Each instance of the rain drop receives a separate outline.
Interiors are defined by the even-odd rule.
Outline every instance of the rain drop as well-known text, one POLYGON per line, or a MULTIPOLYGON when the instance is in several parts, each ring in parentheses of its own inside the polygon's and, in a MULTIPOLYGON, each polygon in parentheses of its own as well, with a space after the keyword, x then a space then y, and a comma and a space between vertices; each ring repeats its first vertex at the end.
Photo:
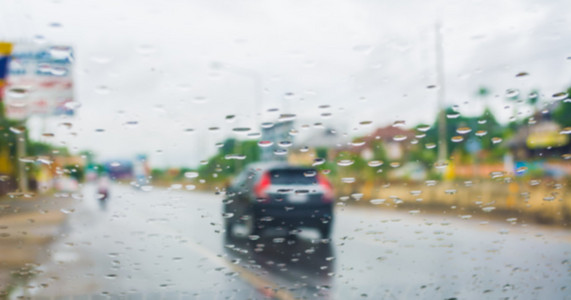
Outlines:
POLYGON ((258 144, 258 146, 262 147, 266 148, 264 147, 269 147, 273 145, 273 142, 271 141, 259 141, 258 144))
POLYGON ((518 89, 507 89, 505 93, 506 98, 516 98, 520 93, 518 89))
POLYGON ((562 100, 567 98, 568 97, 568 93, 564 92, 558 92, 560 93, 556 93, 552 95, 552 98, 555 100, 562 100))
POLYGON ((487 131, 483 130, 479 130, 474 134, 477 136, 481 137, 486 135, 487 133, 487 131))
POLYGON ((352 160, 341 160, 337 162, 337 166, 338 165, 343 167, 352 165, 355 162, 352 160))
POLYGON ((292 142, 290 141, 280 141, 279 143, 278 141, 278 146, 283 148, 287 148, 292 146, 292 142))
POLYGON ((252 128, 246 127, 236 127, 238 128, 233 128, 232 131, 239 134, 244 134, 248 133, 251 129, 252 128))
POLYGON ((200 175, 199 174, 198 172, 190 171, 191 172, 185 172, 184 175, 186 178, 196 178, 200 175))
POLYGON ((314 166, 321 165, 325 163, 325 159, 321 158, 315 158, 313 164, 312 162, 312 166, 314 166))
POLYGON ((472 129, 468 127, 463 127, 459 128, 455 131, 459 134, 466 134, 472 131, 472 129))
POLYGON ((370 161, 366 164, 368 164, 368 166, 373 167, 378 167, 382 165, 383 165, 383 161, 377 160, 372 160, 374 161, 370 161))

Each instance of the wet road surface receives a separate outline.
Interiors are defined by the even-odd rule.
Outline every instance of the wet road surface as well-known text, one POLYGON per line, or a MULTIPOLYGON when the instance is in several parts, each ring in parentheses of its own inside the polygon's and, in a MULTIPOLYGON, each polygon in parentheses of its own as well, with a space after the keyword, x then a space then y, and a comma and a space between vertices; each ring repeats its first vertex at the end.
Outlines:
POLYGON ((38 299, 208 299, 293 299, 297 298, 346 299, 364 298, 377 299, 480 299, 484 298, 553 299, 571 299, 571 230, 501 221, 486 221, 481 218, 463 219, 455 215, 411 214, 401 211, 352 207, 337 207, 332 241, 320 239, 317 232, 305 231, 290 239, 275 230, 255 241, 240 233, 240 227, 235 238, 226 239, 222 230, 221 196, 210 193, 158 189, 143 191, 127 186, 113 185, 110 198, 104 211, 95 198, 95 189, 88 185, 69 207, 70 214, 63 233, 46 251, 51 259, 38 267, 39 275, 14 293, 38 299))

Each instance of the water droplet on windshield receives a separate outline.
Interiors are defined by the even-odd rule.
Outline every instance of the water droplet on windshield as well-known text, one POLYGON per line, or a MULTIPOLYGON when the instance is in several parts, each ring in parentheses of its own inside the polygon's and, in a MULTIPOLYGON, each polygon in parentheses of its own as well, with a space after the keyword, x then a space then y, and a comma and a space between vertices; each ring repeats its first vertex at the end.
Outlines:
POLYGON ((274 155, 282 156, 283 155, 287 155, 288 152, 287 149, 275 149, 273 153, 274 153, 274 155))
POLYGON ((384 199, 373 199, 369 201, 371 204, 375 205, 379 205, 385 203, 386 200, 384 199))
POLYGON ((344 183, 353 183, 355 182, 355 178, 353 177, 343 177, 345 178, 341 178, 341 181, 344 183))
POLYGON ((571 134, 571 127, 567 127, 563 128, 560 132, 560 134, 571 134))
POLYGON ((451 138, 451 141, 457 143, 461 142, 465 139, 461 136, 455 136, 451 138))
POLYGON ((278 119, 279 122, 284 122, 291 121, 295 120, 296 116, 296 114, 281 114, 278 119))
POLYGON ((196 178, 200 175, 199 174, 198 172, 190 171, 191 172, 185 172, 184 175, 186 178, 196 178))
POLYGON ((280 141, 279 143, 278 141, 278 146, 280 147, 287 148, 292 146, 292 142, 290 141, 280 141))
POLYGON ((485 136, 487 133, 487 131, 483 130, 479 130, 477 131, 476 131, 475 135, 481 137, 481 136, 485 136))
POLYGON ((434 165, 435 168, 440 169, 446 168, 448 165, 448 163, 446 162, 436 162, 434 165))
POLYGON ((8 129, 12 132, 16 134, 20 134, 24 132, 25 132, 26 128, 23 126, 12 126, 8 129))
POLYGON ((321 158, 315 158, 313 164, 312 162, 312 166, 314 166, 321 165, 325 163, 325 159, 321 158))
POLYGON ((506 98, 515 98, 519 96, 520 92, 518 89, 507 89, 505 93, 506 98))
POLYGON ((520 72, 516 74, 516 77, 524 77, 529 75, 529 73, 527 72, 520 72))
POLYGON ((46 39, 45 36, 41 35, 35 35, 33 38, 33 42, 39 45, 44 44, 48 41, 46 39))
POLYGON ((17 99, 25 98, 28 94, 29 93, 29 89, 25 87, 11 87, 6 91, 6 95, 12 98, 17 99))
POLYGON ((355 162, 352 160, 341 160, 337 162, 337 165, 344 167, 345 166, 349 166, 353 164, 355 162))
POLYGON ((222 216, 224 218, 229 219, 227 218, 232 218, 234 215, 234 213, 223 213, 222 216))
POLYGON ((428 149, 433 149, 437 146, 436 145, 435 143, 427 143, 426 145, 425 143, 425 148, 428 149))
POLYGON ((70 214, 76 211, 74 210, 76 209, 70 208, 72 209, 61 208, 60 211, 65 214, 70 214))
POLYGON ((404 120, 398 120, 394 122, 392 126, 395 127, 404 127, 406 124, 404 120))
POLYGON ((53 47, 49 47, 48 51, 49 53, 52 57, 53 58, 57 60, 62 60, 67 59, 72 60, 73 58, 72 52, 72 48, 67 46, 51 46, 53 47))
POLYGON ((562 100, 567 98, 568 97, 568 93, 564 92, 558 92, 560 93, 556 93, 552 95, 552 98, 555 100, 562 100))
POLYGON ((248 127, 236 127, 238 128, 233 128, 232 131, 239 134, 246 134, 252 129, 248 127))
POLYGON ((490 206, 486 207, 483 207, 482 210, 483 211, 488 213, 496 209, 494 208, 496 207, 490 206))
POLYGON ((246 157, 246 155, 238 154, 227 154, 229 155, 225 155, 225 159, 228 160, 244 160, 246 157))
POLYGON ((372 121, 362 121, 358 123, 360 124, 358 125, 364 126, 368 126, 372 124, 372 121))
POLYGON ((498 137, 493 137, 491 140, 493 144, 497 144, 501 142, 502 142, 502 138, 498 137))
POLYGON ((382 165, 383 165, 383 161, 377 160, 372 160, 374 161, 370 161, 366 164, 368 164, 368 166, 373 167, 378 167, 382 165))
POLYGON ((469 133, 473 130, 471 128, 467 127, 461 127, 456 130, 458 134, 463 134, 461 135, 469 133))
POLYGON ((128 128, 133 128, 137 127, 138 123, 138 121, 127 121, 126 123, 125 121, 125 126, 128 128))
POLYGON ((271 141, 259 141, 258 144, 260 147, 269 147, 273 145, 273 142, 271 141))
POLYGON ((426 131, 430 130, 431 126, 429 125, 421 125, 416 128, 419 131, 424 132, 428 132, 426 131))
POLYGON ((459 117, 461 115, 458 113, 449 113, 451 114, 447 114, 446 117, 449 119, 455 119, 459 117))
POLYGON ((393 140, 398 142, 403 141, 407 139, 407 136, 403 135, 395 135, 393 138, 393 140))
POLYGON ((106 86, 99 86, 95 88, 95 92, 98 94, 102 95, 106 95, 110 94, 111 90, 106 86))

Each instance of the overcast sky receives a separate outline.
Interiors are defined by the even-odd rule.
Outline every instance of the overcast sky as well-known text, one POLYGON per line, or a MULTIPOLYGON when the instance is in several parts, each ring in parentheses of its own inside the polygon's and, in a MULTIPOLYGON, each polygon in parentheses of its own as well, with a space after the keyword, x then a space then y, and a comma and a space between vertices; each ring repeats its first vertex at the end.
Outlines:
POLYGON ((54 143, 64 142, 73 149, 93 149, 101 159, 130 158, 136 153, 148 153, 154 166, 195 165, 214 151, 214 144, 224 139, 234 127, 256 127, 257 120, 273 120, 281 113, 296 113, 298 125, 328 122, 351 136, 401 120, 412 126, 420 122, 433 123, 437 108, 437 89, 427 89, 428 85, 437 85, 435 66, 435 22, 441 22, 444 57, 446 104, 459 104, 461 113, 474 115, 481 112, 484 101, 476 97, 476 90, 481 86, 489 87, 493 94, 488 101, 505 122, 513 111, 504 99, 505 90, 515 88, 526 94, 538 88, 547 100, 571 84, 571 27, 565 14, 571 7, 569 1, 366 1, 344 0, 322 1, 117 1, 108 0, 86 1, 0 0, 0 38, 16 42, 34 42, 72 45, 75 50, 75 99, 82 104, 76 116, 71 119, 76 136, 69 135, 70 130, 56 126, 62 120, 51 118, 44 127, 41 120, 32 118, 29 122, 33 135, 39 136, 44 129, 55 133, 54 143), (368 120, 375 122, 368 128, 359 128, 359 122, 368 120), (232 122, 226 122, 226 115, 237 115, 232 122), (519 72, 528 72, 529 76, 515 77, 519 72), (222 128, 217 132, 207 131, 214 126, 222 128), (278 112, 268 113, 268 108, 279 108, 278 112), (331 113, 331 117, 323 119, 321 113, 331 113), (256 95, 261 95, 261 104, 257 106, 256 95), (188 128, 196 129, 193 134, 184 131, 188 128), (328 109, 319 109, 319 105, 330 105, 328 109))

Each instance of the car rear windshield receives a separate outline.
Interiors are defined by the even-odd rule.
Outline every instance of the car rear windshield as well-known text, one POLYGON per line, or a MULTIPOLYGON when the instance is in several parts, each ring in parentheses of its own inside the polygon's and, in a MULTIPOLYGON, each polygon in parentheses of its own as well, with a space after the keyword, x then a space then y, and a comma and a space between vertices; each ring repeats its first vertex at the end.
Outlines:
POLYGON ((272 184, 278 184, 291 185, 296 184, 305 185, 309 185, 317 183, 316 171, 312 169, 280 169, 276 170, 270 170, 271 180, 272 184))

